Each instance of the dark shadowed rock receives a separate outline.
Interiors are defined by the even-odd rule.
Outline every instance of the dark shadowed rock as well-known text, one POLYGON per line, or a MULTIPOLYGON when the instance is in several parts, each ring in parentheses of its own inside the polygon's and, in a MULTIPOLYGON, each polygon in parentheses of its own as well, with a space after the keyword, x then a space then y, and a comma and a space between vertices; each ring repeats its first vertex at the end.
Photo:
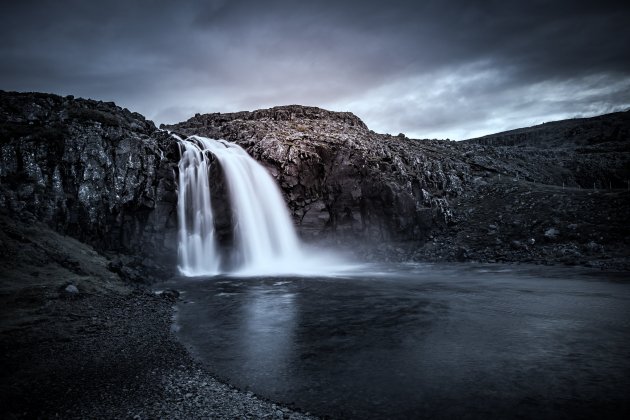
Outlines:
POLYGON ((63 291, 64 295, 68 297, 75 297, 79 295, 79 289, 75 286, 76 285, 70 284, 64 288, 63 291))
POLYGON ((176 249, 175 237, 176 221, 175 209, 176 191, 173 170, 179 158, 176 144, 168 134, 158 131, 152 122, 137 114, 110 103, 33 93, 12 93, 0 92, 0 204, 14 217, 24 220, 34 217, 61 232, 71 235, 100 249, 155 257, 166 258, 171 268, 176 249))
POLYGON ((179 298, 180 294, 177 290, 172 289, 168 289, 163 291, 158 294, 163 298, 170 301, 175 301, 179 298))
POLYGON ((580 118, 546 123, 539 125, 490 135, 466 141, 468 143, 479 145, 487 157, 503 162, 506 170, 502 172, 525 180, 568 187, 602 190, 619 189, 627 189, 630 176, 630 110, 589 118, 580 118))

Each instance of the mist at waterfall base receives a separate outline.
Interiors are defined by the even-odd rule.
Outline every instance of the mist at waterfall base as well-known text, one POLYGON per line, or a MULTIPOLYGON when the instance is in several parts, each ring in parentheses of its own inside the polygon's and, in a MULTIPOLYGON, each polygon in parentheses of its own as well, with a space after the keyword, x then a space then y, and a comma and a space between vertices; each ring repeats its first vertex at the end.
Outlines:
POLYGON ((178 179, 179 269, 183 275, 191 277, 225 275, 248 276, 336 274, 356 267, 337 255, 313 248, 306 248, 299 241, 287 208, 279 188, 272 177, 263 166, 250 157, 240 146, 226 141, 194 136, 183 139, 175 135, 180 144, 181 154, 178 179), (213 165, 218 165, 227 183, 229 204, 233 217, 233 244, 230 250, 222 249, 217 242, 212 195, 213 186, 211 182, 210 172, 213 165))

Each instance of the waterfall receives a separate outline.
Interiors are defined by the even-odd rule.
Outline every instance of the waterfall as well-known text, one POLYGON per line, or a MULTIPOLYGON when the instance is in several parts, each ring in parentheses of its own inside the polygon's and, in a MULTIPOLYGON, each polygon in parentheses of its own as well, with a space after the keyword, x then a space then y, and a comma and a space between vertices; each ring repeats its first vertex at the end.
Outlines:
POLYGON ((209 173, 209 160, 198 142, 179 139, 181 147, 181 156, 179 164, 178 195, 179 247, 178 245, 179 268, 182 274, 190 276, 201 275, 213 275, 218 273, 220 259, 216 258, 217 248, 214 233, 214 221, 210 198, 209 173))
POLYGON ((211 199, 211 185, 209 179, 209 167, 214 164, 210 155, 214 156, 225 176, 233 218, 235 243, 233 252, 237 255, 238 267, 230 267, 231 272, 239 274, 266 274, 298 272, 303 260, 300 245, 280 189, 265 168, 248 155, 246 151, 236 144, 197 136, 192 136, 184 140, 178 137, 182 152, 179 164, 178 208, 179 228, 179 269, 186 276, 216 275, 225 270, 221 267, 222 255, 217 245, 211 199))

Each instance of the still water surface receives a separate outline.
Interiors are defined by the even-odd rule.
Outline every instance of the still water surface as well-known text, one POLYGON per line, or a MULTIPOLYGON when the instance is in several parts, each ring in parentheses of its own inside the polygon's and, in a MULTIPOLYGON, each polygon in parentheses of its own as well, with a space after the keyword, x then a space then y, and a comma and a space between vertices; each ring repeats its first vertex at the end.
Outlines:
POLYGON ((626 274, 604 274, 589 270, 523 266, 395 264, 366 266, 359 272, 333 277, 308 277, 173 279, 166 285, 183 291, 176 321, 179 337, 219 378, 273 400, 293 405, 316 414, 345 418, 557 418, 622 417, 630 412, 630 285, 626 274))

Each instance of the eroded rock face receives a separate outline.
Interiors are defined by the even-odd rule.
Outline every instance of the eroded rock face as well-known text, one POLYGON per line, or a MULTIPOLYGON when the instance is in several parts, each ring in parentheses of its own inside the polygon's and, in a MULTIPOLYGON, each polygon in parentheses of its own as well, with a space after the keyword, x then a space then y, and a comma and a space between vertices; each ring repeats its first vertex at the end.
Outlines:
POLYGON ((354 115, 301 106, 286 106, 251 112, 197 115, 187 121, 167 128, 186 135, 197 134, 236 142, 267 167, 280 184, 303 238, 331 238, 359 249, 362 256, 369 259, 439 261, 518 261, 591 265, 601 267, 628 268, 629 228, 624 216, 630 206, 625 180, 630 177, 630 112, 605 115, 590 119, 562 121, 464 142, 407 139, 403 136, 380 135, 371 131, 354 115), (551 242, 544 234, 546 228, 557 226, 576 226, 571 235, 560 233, 551 242))
MULTIPOLYGON (((630 176, 630 113, 613 114, 583 121, 558 122, 531 129, 465 142, 421 140, 373 133, 354 115, 301 106, 286 106, 251 112, 197 115, 186 122, 166 127, 179 134, 222 138, 238 143, 267 168, 279 183, 302 237, 348 244, 366 259, 441 261, 519 261, 592 265, 597 267, 628 268, 630 198, 626 181, 630 176)), ((177 267, 177 205, 176 177, 179 149, 175 140, 138 114, 108 103, 49 95, 0 92, 0 207, 13 218, 37 220, 100 248, 122 254, 111 263, 113 270, 136 282, 143 276, 139 264, 166 272, 177 267)), ((228 205, 226 184, 218 164, 211 171, 215 227, 221 246, 229 247, 233 239, 234 221, 228 205)))
POLYGON ((459 159, 443 155, 436 157, 429 142, 412 141, 405 138, 377 134, 369 130, 359 118, 350 113, 338 113, 312 107, 286 106, 251 112, 197 115, 189 120, 166 128, 187 135, 195 134, 217 138, 223 138, 240 144, 256 159, 266 166, 281 186, 302 237, 317 238, 388 240, 410 240, 423 241, 431 229, 447 226, 453 221, 449 200, 459 195, 471 177, 470 166, 459 159))
POLYGON ((168 257, 173 261, 176 254, 175 232, 176 228, 175 204, 177 199, 173 171, 179 156, 177 146, 168 134, 157 130, 153 123, 140 115, 118 107, 114 104, 42 94, 21 94, 0 92, 0 205, 12 216, 23 220, 36 219, 103 250, 126 252, 139 256, 155 256, 168 257))

